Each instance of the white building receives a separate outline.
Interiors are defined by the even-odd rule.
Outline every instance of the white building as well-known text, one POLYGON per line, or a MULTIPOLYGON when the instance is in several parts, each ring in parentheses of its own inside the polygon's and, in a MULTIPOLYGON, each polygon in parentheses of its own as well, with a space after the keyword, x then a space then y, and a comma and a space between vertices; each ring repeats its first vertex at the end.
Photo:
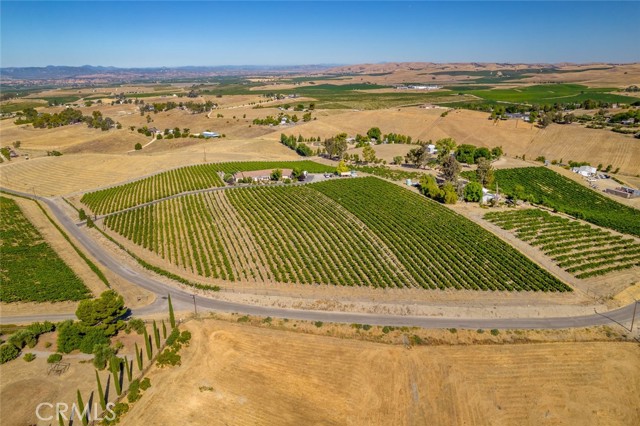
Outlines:
POLYGON ((588 177, 595 175, 597 173, 597 169, 595 167, 587 166, 583 166, 579 167, 573 167, 571 170, 575 173, 577 173, 583 176, 588 177))
POLYGON ((427 150, 428 155, 429 154, 433 154, 437 153, 437 150, 435 145, 434 144, 430 144, 426 146, 427 150))

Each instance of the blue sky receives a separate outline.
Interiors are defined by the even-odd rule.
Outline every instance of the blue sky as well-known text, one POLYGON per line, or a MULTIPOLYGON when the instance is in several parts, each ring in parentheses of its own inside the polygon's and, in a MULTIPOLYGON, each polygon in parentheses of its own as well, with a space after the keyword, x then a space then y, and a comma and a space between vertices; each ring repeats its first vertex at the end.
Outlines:
POLYGON ((640 3, 636 2, 397 2, 268 2, 170 2, 105 2, 18 2, 2 0, 0 4, 0 66, 93 65, 129 67, 204 65, 259 65, 344 64, 403 61, 456 62, 640 62, 640 3))

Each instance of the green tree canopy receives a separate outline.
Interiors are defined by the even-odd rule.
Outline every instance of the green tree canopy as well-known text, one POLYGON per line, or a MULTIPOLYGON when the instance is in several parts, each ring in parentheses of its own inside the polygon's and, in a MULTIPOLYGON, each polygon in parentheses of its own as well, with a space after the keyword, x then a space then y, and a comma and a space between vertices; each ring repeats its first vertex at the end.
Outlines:
POLYGON ((118 295, 115 291, 110 290, 102 293, 99 298, 86 300, 81 301, 76 311, 76 315, 83 325, 100 328, 104 331, 106 335, 111 335, 115 333, 117 329, 116 325, 118 321, 127 311, 122 296, 118 295))
POLYGON ((377 141, 381 141, 381 135, 382 137, 381 130, 377 127, 372 127, 367 131, 367 135, 370 139, 374 139, 377 141))
POLYGON ((464 189, 464 200, 470 202, 479 202, 482 198, 483 193, 482 189, 483 189, 481 184, 477 182, 469 182, 464 189))

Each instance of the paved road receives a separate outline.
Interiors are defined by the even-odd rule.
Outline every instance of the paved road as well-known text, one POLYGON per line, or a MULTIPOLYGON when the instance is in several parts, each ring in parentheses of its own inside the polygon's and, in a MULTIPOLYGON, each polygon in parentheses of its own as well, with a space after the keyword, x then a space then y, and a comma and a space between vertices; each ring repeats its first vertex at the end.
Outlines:
MULTIPOLYGON (((582 316, 550 318, 452 318, 405 316, 351 313, 328 311, 314 311, 264 307, 230 302, 197 296, 196 300, 199 311, 235 312, 243 314, 316 321, 398 326, 415 326, 429 328, 451 328, 486 329, 499 328, 546 329, 595 326, 615 323, 622 324, 630 323, 634 312, 634 304, 603 314, 596 313, 582 316)), ((176 308, 180 309, 193 306, 193 295, 186 291, 175 288, 157 280, 143 272, 131 269, 121 264, 108 252, 92 239, 67 216, 59 205, 52 199, 36 196, 34 197, 47 205, 68 233, 72 234, 89 253, 104 267, 132 283, 152 292, 158 296, 156 301, 151 305, 133 310, 134 315, 139 316, 167 310, 166 301, 163 297, 170 293, 176 308)), ((19 317, 0 317, 0 323, 13 323, 49 320, 56 321, 70 318, 74 315, 34 315, 19 317)), ((30 198, 35 198, 29 194, 0 188, 5 191, 30 198)))

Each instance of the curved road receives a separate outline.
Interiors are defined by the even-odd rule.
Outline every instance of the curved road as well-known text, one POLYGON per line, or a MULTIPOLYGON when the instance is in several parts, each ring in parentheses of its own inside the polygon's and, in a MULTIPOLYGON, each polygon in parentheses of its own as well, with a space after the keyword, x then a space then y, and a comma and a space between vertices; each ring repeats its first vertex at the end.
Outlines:
MULTIPOLYGON (((635 303, 603 314, 596 313, 582 316, 549 318, 455 318, 404 316, 288 309, 250 305, 224 301, 198 296, 196 300, 199 311, 234 312, 251 315, 317 321, 345 323, 361 323, 373 325, 406 326, 415 326, 427 328, 446 328, 489 329, 496 328, 547 329, 594 326, 614 323, 623 324, 631 322, 634 311, 635 303)), ((170 294, 176 308, 185 308, 193 306, 193 294, 183 290, 172 287, 149 276, 133 270, 121 264, 73 222, 54 200, 21 192, 0 188, 3 191, 43 202, 48 206, 62 226, 104 267, 130 282, 156 294, 156 301, 148 306, 133 310, 134 315, 139 316, 166 310, 165 295, 170 294)), ((75 315, 33 315, 20 317, 1 317, 0 323, 69 319, 75 315)))

